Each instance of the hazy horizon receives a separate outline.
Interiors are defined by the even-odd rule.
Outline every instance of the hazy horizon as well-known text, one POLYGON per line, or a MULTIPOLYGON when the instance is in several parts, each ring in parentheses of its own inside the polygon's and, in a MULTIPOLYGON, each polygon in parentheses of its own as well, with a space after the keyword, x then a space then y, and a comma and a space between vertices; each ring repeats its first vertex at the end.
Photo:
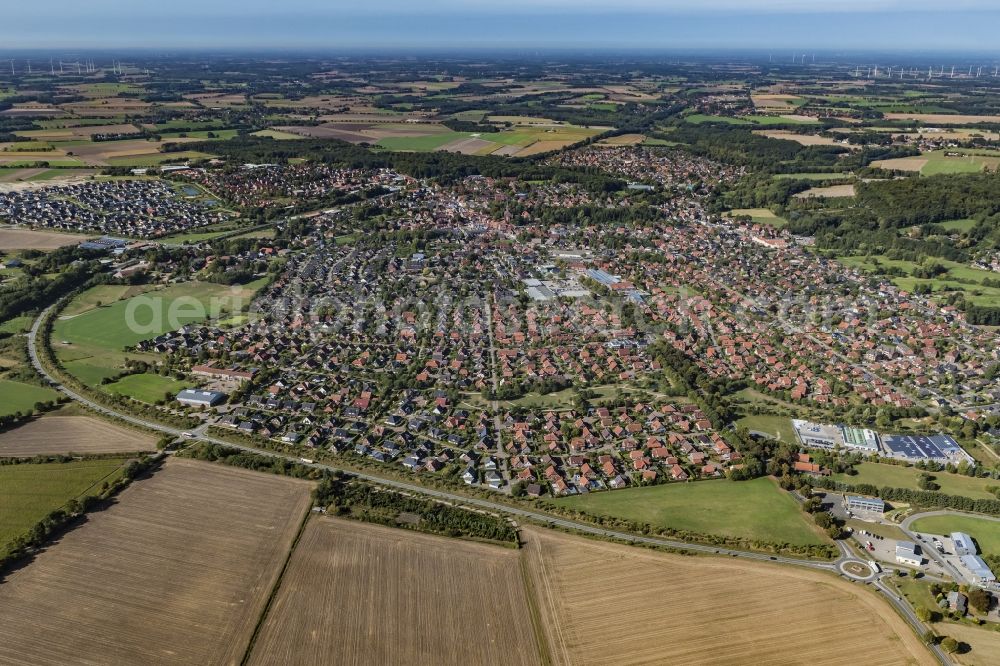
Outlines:
POLYGON ((510 0, 504 4, 431 0, 417 6, 398 0, 374 0, 361 4, 310 0, 288 0, 279 6, 266 0, 177 0, 167 5, 145 6, 119 0, 95 0, 85 3, 55 0, 49 3, 21 4, 6 9, 0 37, 4 50, 43 49, 106 49, 113 48, 331 51, 496 49, 507 50, 704 49, 922 51, 998 52, 995 35, 1000 25, 1000 7, 983 0, 955 0, 942 9, 940 3, 923 0, 846 0, 822 7, 786 0, 701 0, 695 8, 676 0, 618 0, 614 4, 592 0, 510 0))

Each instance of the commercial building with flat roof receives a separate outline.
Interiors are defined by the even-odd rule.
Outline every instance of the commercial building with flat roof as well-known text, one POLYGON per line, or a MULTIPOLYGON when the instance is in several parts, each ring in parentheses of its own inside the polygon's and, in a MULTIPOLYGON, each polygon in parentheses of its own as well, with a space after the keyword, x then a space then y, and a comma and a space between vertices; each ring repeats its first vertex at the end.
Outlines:
POLYGON ((977 555, 965 555, 960 558, 961 565, 970 573, 971 579, 973 583, 983 585, 996 582, 996 577, 982 558, 977 555))
POLYGON ((851 495, 845 496, 845 504, 847 509, 853 512, 861 512, 883 514, 885 509, 885 504, 883 500, 877 498, 873 498, 851 495))
POLYGON ((954 548, 955 555, 976 555, 978 551, 972 538, 967 534, 959 532, 955 532, 950 535, 954 548))
POLYGON ((867 453, 878 453, 879 449, 878 436, 873 430, 853 427, 844 427, 843 431, 844 447, 857 450, 867 453))
POLYGON ((187 405, 211 407, 224 402, 226 398, 226 394, 221 392, 211 391, 205 391, 193 389, 185 389, 177 394, 177 401, 187 405))
POLYGON ((844 445, 843 433, 840 426, 819 424, 793 418, 792 425, 803 446, 812 448, 833 449, 844 445))
POLYGON ((938 435, 885 435, 881 437, 881 442, 888 456, 902 460, 931 460, 946 463, 950 462, 956 464, 964 460, 970 464, 974 464, 974 460, 951 436, 940 434, 938 435))
POLYGON ((920 566, 922 563, 922 556, 920 555, 919 546, 912 542, 908 541, 900 541, 896 543, 895 554, 895 558, 898 563, 914 566, 920 566))

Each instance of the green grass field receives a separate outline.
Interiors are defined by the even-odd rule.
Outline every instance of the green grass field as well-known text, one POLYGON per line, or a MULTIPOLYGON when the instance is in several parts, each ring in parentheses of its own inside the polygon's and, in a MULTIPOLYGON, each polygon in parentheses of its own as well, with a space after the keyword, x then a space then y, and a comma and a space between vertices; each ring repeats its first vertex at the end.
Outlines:
POLYGON ((744 482, 717 480, 632 488, 557 499, 558 504, 597 515, 607 515, 662 527, 723 536, 797 545, 816 545, 828 543, 808 522, 804 514, 790 495, 780 490, 771 479, 761 478, 744 482))
POLYGON ((950 220, 937 223, 937 225, 942 227, 951 232, 965 232, 971 229, 976 224, 976 220, 969 218, 962 219, 950 220))
MULTIPOLYGON (((203 321, 207 316, 228 313, 237 304, 229 287, 205 282, 188 282, 150 291, 136 295, 132 292, 115 292, 113 286, 98 287, 83 293, 71 302, 65 312, 78 314, 57 320, 53 329, 52 344, 56 354, 68 372, 87 385, 99 387, 103 379, 113 377, 121 372, 126 358, 155 362, 156 355, 123 352, 124 348, 189 323, 203 321), (130 311, 137 327, 129 327, 127 315, 130 311), (95 307, 98 300, 103 302, 102 307, 95 307)), ((252 296, 267 280, 263 278, 243 286, 242 307, 248 306, 252 296)))
POLYGON ((124 459, 107 459, 55 463, 8 465, 0 466, 0 551, 4 551, 11 539, 24 533, 50 512, 65 505, 69 500, 97 492, 104 481, 113 482, 120 475, 124 459))
POLYGON ((0 324, 0 333, 13 333, 13 334, 26 332, 32 326, 33 318, 29 316, 19 316, 1 323, 0 324))
MULTIPOLYGON (((71 318, 57 320, 53 335, 55 340, 118 350, 192 322, 202 321, 213 313, 217 314, 232 308, 234 295, 227 286, 203 282, 189 282, 151 291, 90 310, 71 318)), ((247 300, 242 305, 247 306, 252 292, 244 288, 243 293, 247 300)))
POLYGON ((153 404, 160 400, 164 400, 166 394, 174 395, 188 385, 170 377, 164 377, 153 374, 136 374, 127 376, 113 383, 105 385, 102 388, 109 393, 129 397, 146 403, 153 404))
POLYGON ((897 268, 909 275, 901 277, 892 277, 892 282, 900 288, 912 292, 918 285, 930 283, 934 293, 949 291, 964 291, 966 299, 978 305, 1000 305, 1000 288, 982 285, 983 280, 996 278, 993 272, 970 267, 960 263, 935 257, 933 261, 945 267, 948 271, 937 277, 928 279, 924 278, 908 277, 918 268, 918 264, 910 261, 889 259, 879 256, 842 256, 836 258, 846 265, 868 272, 880 273, 879 266, 897 268), (976 285, 955 281, 957 279, 974 281, 976 285))
POLYGON ((453 132, 449 131, 418 137, 387 137, 378 141, 378 147, 388 150, 397 151, 413 151, 418 152, 435 150, 454 141, 471 137, 473 133, 463 132, 453 132))
POLYGON ((953 532, 965 532, 974 538, 978 544, 981 552, 988 555, 1000 555, 1000 521, 995 521, 969 516, 960 516, 943 515, 939 516, 929 516, 915 520, 910 526, 911 531, 943 535, 947 535, 953 532))
POLYGON ((747 209, 733 209, 724 215, 731 217, 742 216, 749 216, 753 223, 766 225, 781 228, 787 225, 787 220, 775 214, 770 210, 765 208, 751 208, 747 209))
MULTIPOLYGON (((917 480, 921 470, 911 467, 865 462, 856 467, 857 475, 836 474, 833 478, 838 481, 853 484, 867 483, 882 487, 886 486, 903 488, 918 489, 917 480)), ((940 492, 952 495, 960 495, 978 499, 991 499, 996 497, 985 489, 989 485, 1000 485, 996 480, 974 478, 945 472, 934 472, 935 482, 940 485, 940 492)))
POLYGON ((996 169, 1000 164, 1000 152, 980 149, 950 148, 946 150, 931 151, 920 155, 928 160, 927 164, 920 170, 921 175, 928 176, 943 174, 966 173, 978 173, 987 168, 996 169), (962 156, 952 155, 947 153, 960 153, 962 156))
POLYGON ((43 402, 57 399, 59 394, 48 388, 7 380, 0 379, 0 414, 4 415, 13 414, 17 412, 27 412, 31 410, 36 402, 43 402))
POLYGON ((787 417, 783 417, 770 415, 751 415, 743 417, 736 421, 737 426, 741 426, 753 431, 768 433, 772 435, 777 435, 779 440, 792 444, 798 444, 798 439, 791 424, 791 420, 787 417))

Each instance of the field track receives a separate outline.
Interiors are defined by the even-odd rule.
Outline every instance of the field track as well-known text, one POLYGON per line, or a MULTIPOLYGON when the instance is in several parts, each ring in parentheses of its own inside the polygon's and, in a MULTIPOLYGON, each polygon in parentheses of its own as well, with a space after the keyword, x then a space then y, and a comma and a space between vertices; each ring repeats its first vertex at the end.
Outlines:
POLYGON ((157 441, 151 436, 117 426, 96 418, 87 416, 66 416, 46 415, 15 429, 0 433, 0 457, 29 457, 33 456, 71 453, 82 454, 107 453, 126 453, 155 450, 157 441))
POLYGON ((886 603, 864 588, 823 573, 719 558, 689 557, 660 553, 530 528, 525 530, 526 556, 554 664, 787 664, 838 665, 859 659, 867 665, 930 664, 936 663, 903 620, 886 603))
POLYGON ((88 515, 86 522, 60 538, 25 567, 10 573, 0 587, 0 664, 7 666, 40 666, 74 664, 239 664, 310 501, 310 483, 184 459, 169 459, 162 470, 126 489, 111 508, 88 515))
POLYGON ((339 666, 371 664, 453 664, 534 665, 540 662, 520 568, 518 551, 324 516, 313 516, 296 547, 278 593, 254 645, 249 665, 335 664, 339 666))

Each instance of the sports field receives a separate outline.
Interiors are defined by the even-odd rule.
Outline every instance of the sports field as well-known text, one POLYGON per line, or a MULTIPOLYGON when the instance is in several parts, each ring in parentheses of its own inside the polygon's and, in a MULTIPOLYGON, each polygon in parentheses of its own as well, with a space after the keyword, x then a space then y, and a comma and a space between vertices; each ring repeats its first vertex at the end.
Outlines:
MULTIPOLYGON (((922 471, 915 468, 886 464, 865 462, 855 466, 858 474, 854 475, 837 474, 832 477, 837 481, 852 484, 870 484, 880 487, 893 487, 918 489, 917 480, 922 471)), ((985 489, 991 485, 999 485, 995 479, 982 479, 944 472, 933 472, 934 482, 940 485, 940 492, 952 495, 960 495, 976 499, 991 499, 996 497, 985 489)))
POLYGON ((0 588, 0 663, 42 666, 71 664, 239 664, 310 502, 309 482, 172 457, 160 470, 125 489, 110 508, 89 514, 86 521, 36 556, 29 566, 12 572, 0 588))
POLYGON ((51 389, 15 381, 0 379, 0 415, 14 414, 18 412, 26 413, 34 408, 35 403, 56 400, 60 395, 51 389))
POLYGON ((529 527, 524 530, 527 570, 538 597, 538 611, 553 664, 775 664, 805 664, 833 666, 856 661, 867 665, 936 664, 907 624, 875 593, 826 573, 791 567, 713 557, 688 557, 656 552, 529 527))
POLYGON ((165 377, 154 374, 145 373, 141 374, 128 375, 114 382, 103 387, 109 393, 120 395, 151 404, 172 397, 181 390, 190 385, 170 377, 165 377))
POLYGON ((762 478, 735 483, 724 479, 623 489, 557 499, 555 503, 595 515, 608 515, 654 526, 698 533, 792 545, 817 545, 830 543, 806 521, 805 516, 792 497, 778 488, 771 479, 762 478))
POLYGON ((911 531, 941 535, 947 535, 953 532, 965 532, 974 538, 978 545, 981 552, 987 555, 995 555, 1000 556, 1000 521, 984 519, 973 516, 959 515, 938 515, 919 518, 910 524, 911 531))
POLYGON ((113 482, 119 474, 124 461, 120 459, 110 459, 55 463, 4 465, 0 466, 0 552, 6 552, 6 546, 11 539, 24 533, 52 511, 83 495, 96 493, 103 481, 113 482))

